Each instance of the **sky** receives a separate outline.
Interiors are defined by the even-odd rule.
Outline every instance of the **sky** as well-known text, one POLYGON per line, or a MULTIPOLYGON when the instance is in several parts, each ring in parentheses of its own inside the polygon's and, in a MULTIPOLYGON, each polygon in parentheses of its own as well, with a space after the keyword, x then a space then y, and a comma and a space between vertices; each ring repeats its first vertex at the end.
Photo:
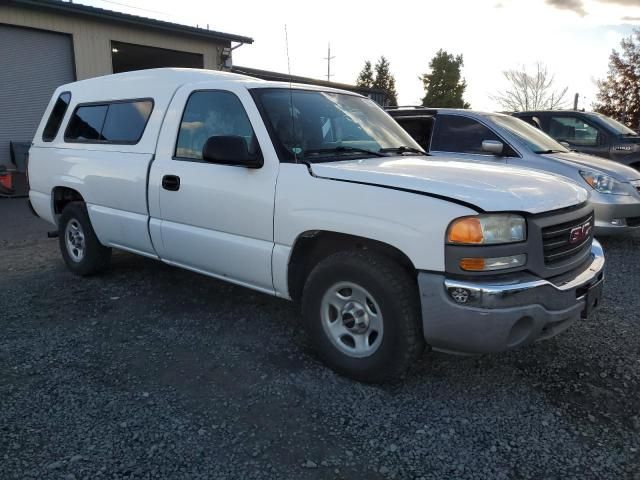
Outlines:
POLYGON ((554 76, 558 88, 568 87, 568 102, 572 105, 574 93, 580 94, 579 108, 590 109, 597 93, 596 80, 606 76, 610 52, 636 28, 640 28, 640 0, 419 0, 371 1, 325 0, 320 2, 281 0, 204 1, 200 0, 160 1, 154 0, 73 0, 76 2, 153 18, 209 28, 213 30, 252 37, 255 43, 235 49, 232 62, 237 65, 281 72, 288 71, 285 24, 288 36, 290 69, 292 74, 327 79, 327 45, 331 44, 333 82, 353 83, 366 60, 376 61, 381 55, 387 57, 396 80, 399 105, 417 105, 424 93, 420 76, 429 71, 428 62, 440 48, 464 58, 463 76, 468 84, 465 97, 474 109, 493 111, 501 108, 492 97, 507 85, 502 72, 509 69, 534 68, 536 62, 543 62, 554 76))

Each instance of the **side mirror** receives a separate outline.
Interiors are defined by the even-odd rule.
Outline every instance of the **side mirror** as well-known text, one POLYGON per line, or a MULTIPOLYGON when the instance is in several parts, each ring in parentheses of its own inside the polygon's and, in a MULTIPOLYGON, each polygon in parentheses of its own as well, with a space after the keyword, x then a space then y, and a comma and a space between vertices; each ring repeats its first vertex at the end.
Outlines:
POLYGON ((260 168, 263 164, 263 159, 253 159, 249 153, 245 138, 240 136, 212 136, 204 144, 202 155, 204 160, 208 162, 229 165, 233 165, 244 166, 250 168, 260 168))
POLYGON ((499 156, 503 154, 504 146, 502 142, 494 140, 486 140, 482 142, 482 151, 488 153, 499 156))
POLYGON ((571 146, 568 142, 564 141, 560 141, 559 143, 566 148, 571 150, 571 146))

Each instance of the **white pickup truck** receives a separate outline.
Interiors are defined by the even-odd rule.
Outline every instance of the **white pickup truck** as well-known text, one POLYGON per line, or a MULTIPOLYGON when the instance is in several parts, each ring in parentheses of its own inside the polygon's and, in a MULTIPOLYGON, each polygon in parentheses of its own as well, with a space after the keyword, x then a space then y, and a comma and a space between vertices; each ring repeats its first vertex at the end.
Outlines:
POLYGON ((60 248, 68 269, 82 276, 106 270, 114 247, 301 303, 304 326, 323 360, 337 371, 362 381, 377 382, 400 377, 426 347, 456 353, 484 353, 501 351, 554 336, 598 306, 603 280, 604 256, 593 234, 593 213, 586 190, 575 184, 540 172, 504 166, 491 166, 445 158, 428 161, 418 145, 383 111, 366 97, 322 87, 267 82, 232 74, 199 70, 157 69, 107 76, 61 86, 55 93, 39 127, 29 154, 30 201, 35 213, 58 227, 60 248))

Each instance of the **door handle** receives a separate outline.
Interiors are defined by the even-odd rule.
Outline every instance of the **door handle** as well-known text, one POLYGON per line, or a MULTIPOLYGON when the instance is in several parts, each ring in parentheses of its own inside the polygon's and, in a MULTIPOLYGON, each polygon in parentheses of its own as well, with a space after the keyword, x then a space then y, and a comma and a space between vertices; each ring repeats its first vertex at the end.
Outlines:
POLYGON ((180 187, 180 178, 175 175, 166 175, 162 177, 162 186, 165 190, 174 191, 178 191, 180 187))

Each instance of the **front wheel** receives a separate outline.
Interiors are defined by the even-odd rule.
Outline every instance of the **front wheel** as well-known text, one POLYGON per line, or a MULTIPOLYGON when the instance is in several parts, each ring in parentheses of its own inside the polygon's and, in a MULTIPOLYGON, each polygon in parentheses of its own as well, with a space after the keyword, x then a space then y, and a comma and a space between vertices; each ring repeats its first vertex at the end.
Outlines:
POLYGON ((64 208, 59 220, 59 246, 64 260, 68 268, 77 275, 85 276, 100 273, 107 269, 110 263, 111 249, 102 245, 97 238, 92 226, 84 202, 71 202, 64 208))
POLYGON ((312 271, 305 285, 302 298, 302 307, 305 327, 322 359, 333 369, 340 373, 360 381, 377 383, 400 378, 425 348, 420 320, 419 301, 415 281, 409 273, 396 262, 386 256, 362 250, 354 250, 335 253, 321 261, 312 271))

